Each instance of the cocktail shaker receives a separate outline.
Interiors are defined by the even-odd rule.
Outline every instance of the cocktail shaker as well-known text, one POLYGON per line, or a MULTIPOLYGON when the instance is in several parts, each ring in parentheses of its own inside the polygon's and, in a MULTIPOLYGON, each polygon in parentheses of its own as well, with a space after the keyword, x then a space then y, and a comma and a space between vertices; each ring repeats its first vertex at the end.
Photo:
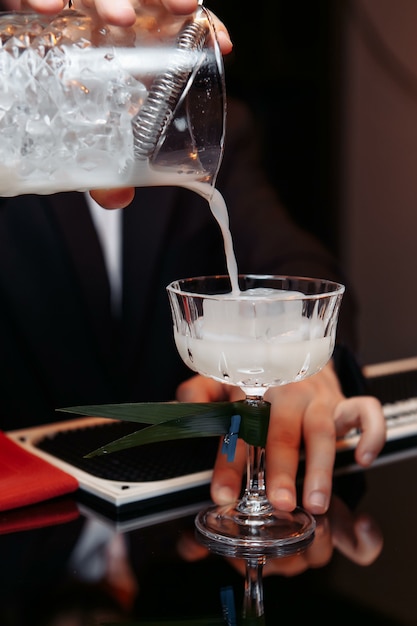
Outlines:
POLYGON ((132 186, 214 184, 223 151, 226 107, 223 63, 210 14, 200 5, 194 14, 186 17, 169 15, 160 8, 148 7, 138 10, 135 26, 126 29, 110 26, 74 9, 68 9, 53 17, 27 12, 0 13, 0 196, 12 196, 29 193, 46 194, 62 191, 132 186))

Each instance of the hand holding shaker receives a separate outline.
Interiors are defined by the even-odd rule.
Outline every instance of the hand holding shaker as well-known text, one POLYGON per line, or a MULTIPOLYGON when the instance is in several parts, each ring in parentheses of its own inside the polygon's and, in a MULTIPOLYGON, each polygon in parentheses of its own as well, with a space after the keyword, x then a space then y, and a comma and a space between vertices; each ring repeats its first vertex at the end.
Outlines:
POLYGON ((225 92, 223 62, 209 13, 200 5, 195 13, 189 17, 168 15, 159 7, 148 7, 138 10, 135 26, 125 29, 106 25, 72 8, 52 17, 26 12, 0 13, 0 196, 12 196, 29 193, 48 194, 61 191, 158 185, 190 186, 194 182, 214 185, 223 150, 225 119, 225 92))

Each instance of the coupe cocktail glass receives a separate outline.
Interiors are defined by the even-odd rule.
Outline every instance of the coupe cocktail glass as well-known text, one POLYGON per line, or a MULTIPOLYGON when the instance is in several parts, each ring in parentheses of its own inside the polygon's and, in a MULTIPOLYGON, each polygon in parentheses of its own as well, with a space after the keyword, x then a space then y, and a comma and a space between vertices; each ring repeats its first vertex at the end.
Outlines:
MULTIPOLYGON (((344 290, 344 285, 327 280, 302 277, 242 275, 239 278, 239 292, 232 291, 229 276, 207 276, 174 281, 167 287, 173 318, 175 342, 181 358, 194 371, 223 383, 240 387, 245 395, 244 412, 253 412, 263 420, 270 404, 264 400, 264 394, 269 388, 302 380, 320 371, 329 360, 333 352, 339 308, 344 290)), ((299 506, 291 513, 275 509, 266 497, 265 466, 265 446, 251 443, 250 438, 246 439, 247 455, 247 478, 245 491, 241 499, 232 506, 212 506, 196 515, 196 526, 200 533, 211 540, 223 543, 230 554, 273 553, 278 549, 305 540, 315 532, 315 519, 299 506)))

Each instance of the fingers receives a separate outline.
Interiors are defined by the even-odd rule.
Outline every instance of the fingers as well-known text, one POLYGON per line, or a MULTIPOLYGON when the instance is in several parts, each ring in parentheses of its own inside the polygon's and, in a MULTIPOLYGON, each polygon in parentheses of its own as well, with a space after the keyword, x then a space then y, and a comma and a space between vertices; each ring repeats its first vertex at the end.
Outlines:
POLYGON ((197 8, 198 4, 198 0, 162 0, 162 3, 168 11, 174 14, 183 15, 187 15, 193 13, 197 8))
POLYGON ((303 490, 303 506, 313 514, 322 514, 326 512, 330 501, 336 441, 334 419, 335 406, 343 397, 337 377, 332 364, 328 364, 321 372, 303 381, 283 386, 272 391, 268 397, 272 403, 271 418, 268 435, 267 454, 267 483, 268 497, 275 506, 281 509, 291 511, 296 505, 296 478, 300 457, 300 452, 303 441, 305 450, 305 470, 303 490))
MULTIPOLYGON (((104 21, 111 25, 126 27, 132 26, 136 19, 135 6, 141 6, 140 0, 119 0, 116 2, 112 0, 75 0, 74 5, 75 8, 81 8, 94 9, 101 18, 104 21)), ((146 7, 146 4, 162 5, 168 12, 174 15, 188 15, 194 13, 198 5, 198 0, 147 0, 142 2, 146 7)), ((212 20, 216 31, 220 49, 223 54, 228 54, 232 49, 232 44, 227 30, 224 24, 216 16, 211 13, 212 20)), ((53 12, 62 9, 62 0, 31 0, 31 4, 41 8, 45 12, 53 12)))
MULTIPOLYGON (((95 11, 102 20, 111 25, 123 27, 129 27, 133 25, 136 19, 135 6, 140 6, 141 2, 137 0, 97 0, 73 0, 74 8, 81 10, 85 9, 95 11)), ((64 0, 5 0, 6 8, 10 10, 28 9, 47 14, 59 13, 68 3, 64 0)), ((143 4, 160 4, 170 13, 174 15, 188 15, 194 12, 198 5, 198 0, 144 0, 143 4)), ((217 35, 220 51, 225 55, 231 52, 233 46, 228 31, 223 22, 210 12, 217 35)))
POLYGON ((233 44, 230 38, 229 32, 223 22, 216 16, 211 13, 213 23, 216 33, 218 43, 222 54, 225 55, 229 54, 233 48, 233 44))
POLYGON ((305 472, 303 490, 303 506, 313 514, 319 515, 326 512, 330 503, 335 452, 335 428, 333 418, 333 404, 319 398, 305 404, 300 393, 298 401, 295 396, 288 395, 286 406, 282 400, 273 410, 268 434, 267 457, 267 481, 268 497, 275 506, 283 510, 291 511, 296 505, 296 478, 300 457, 300 447, 303 439, 305 447, 305 472))
POLYGON ((302 382, 287 385, 271 394, 272 406, 267 448, 267 481, 268 497, 275 506, 284 510, 290 510, 296 506, 296 496, 295 483, 302 442, 305 448, 305 468, 302 505, 313 514, 320 515, 327 511, 330 502, 337 436, 342 436, 353 428, 360 428, 362 433, 355 454, 356 461, 363 466, 369 466, 381 450, 386 438, 385 421, 381 405, 374 397, 360 396, 346 399, 343 395, 333 367, 331 363, 319 373, 302 382))
POLYGON ((116 2, 113 0, 74 0, 74 8, 81 10, 85 8, 94 10, 103 21, 111 25, 126 27, 132 26, 136 20, 136 14, 131 0, 119 0, 116 2))
POLYGON ((303 505, 312 513, 317 515, 325 513, 328 509, 331 498, 333 470, 336 451, 336 432, 333 417, 333 405, 318 399, 308 406, 305 412, 303 433, 305 445, 305 475, 303 487, 303 505))
POLYGON ((325 403, 318 401, 312 401, 306 409, 304 419, 304 434, 306 461, 305 476, 303 490, 303 504, 312 514, 320 514, 327 511, 330 501, 334 463, 336 452, 336 438, 344 435, 353 428, 360 428, 362 433, 355 452, 355 458, 358 463, 366 468, 373 462, 383 447, 386 437, 385 421, 380 402, 374 397, 357 396, 347 399, 342 397, 335 405, 334 410, 331 403, 325 403))
MULTIPOLYGON (((362 434, 355 453, 357 462, 364 466, 369 465, 379 453, 385 442, 385 421, 381 405, 374 397, 360 396, 347 399, 341 393, 339 384, 331 367, 305 381, 287 385, 280 388, 271 389, 266 397, 271 403, 271 414, 266 451, 267 495, 273 505, 284 511, 292 511, 296 506, 296 480, 300 457, 300 451, 304 441, 305 466, 302 505, 314 515, 324 514, 328 509, 331 496, 333 471, 336 452, 336 436, 341 436, 356 427, 361 428, 362 434)), ((211 489, 212 499, 219 504, 229 504, 239 496, 246 460, 246 448, 243 441, 239 439, 234 462, 229 462, 219 449, 213 473, 211 489)), ((177 399, 181 401, 213 401, 238 399, 241 395, 237 389, 196 375, 178 388, 177 399)))
POLYGON ((295 389, 293 385, 289 385, 285 388, 273 390, 269 397, 271 404, 271 413, 268 434, 266 455, 267 463, 267 495, 272 504, 283 511, 292 511, 296 505, 296 493, 295 482, 298 465, 302 430, 302 418, 304 407, 304 402, 302 398, 302 394, 292 393, 295 389))
POLYGON ((235 456, 233 461, 228 461, 226 454, 222 454, 221 450, 222 444, 222 439, 220 440, 218 452, 213 471, 211 483, 211 496, 214 502, 219 505, 229 504, 235 501, 240 495, 242 484, 242 477, 244 473, 246 462, 246 445, 240 438, 237 442, 235 456))
POLYGON ((91 197, 100 205, 104 208, 110 209, 123 208, 129 205, 133 200, 135 191, 134 188, 120 188, 122 189, 100 190, 92 190, 90 193, 91 197))
POLYGON ((343 436, 353 428, 358 428, 362 432, 355 453, 355 458, 358 464, 367 467, 372 463, 382 449, 386 439, 386 424, 381 404, 376 398, 369 396, 358 396, 343 400, 338 405, 335 412, 335 423, 337 435, 339 437, 343 436))
POLYGON ((19 9, 29 9, 41 13, 48 14, 52 14, 57 13, 63 9, 66 4, 65 0, 22 0, 20 3, 20 0, 9 0, 5 3, 9 8, 18 10, 19 9))
MULTIPOLYGON (((74 7, 80 9, 92 9, 108 23, 121 26, 132 26, 136 19, 135 10, 135 6, 150 4, 161 5, 165 7, 167 11, 175 15, 187 15, 193 13, 197 8, 198 4, 198 0, 146 0, 142 3, 138 0, 99 0, 73 0, 74 7)), ((6 0, 6 5, 15 9, 26 8, 45 13, 56 13, 63 9, 67 4, 67 0, 6 0)))

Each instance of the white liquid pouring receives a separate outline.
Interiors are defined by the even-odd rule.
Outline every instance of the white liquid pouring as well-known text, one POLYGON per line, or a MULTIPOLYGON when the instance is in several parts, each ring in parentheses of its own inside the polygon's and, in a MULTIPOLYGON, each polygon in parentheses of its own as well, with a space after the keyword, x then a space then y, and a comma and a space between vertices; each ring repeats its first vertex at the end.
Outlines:
POLYGON ((232 293, 236 294, 240 293, 238 281, 238 270, 236 258, 234 250, 232 237, 229 226, 229 218, 226 204, 222 195, 217 189, 206 183, 196 182, 185 186, 191 190, 196 192, 208 201, 210 209, 220 228, 223 238, 227 267, 228 273, 231 281, 232 293))

